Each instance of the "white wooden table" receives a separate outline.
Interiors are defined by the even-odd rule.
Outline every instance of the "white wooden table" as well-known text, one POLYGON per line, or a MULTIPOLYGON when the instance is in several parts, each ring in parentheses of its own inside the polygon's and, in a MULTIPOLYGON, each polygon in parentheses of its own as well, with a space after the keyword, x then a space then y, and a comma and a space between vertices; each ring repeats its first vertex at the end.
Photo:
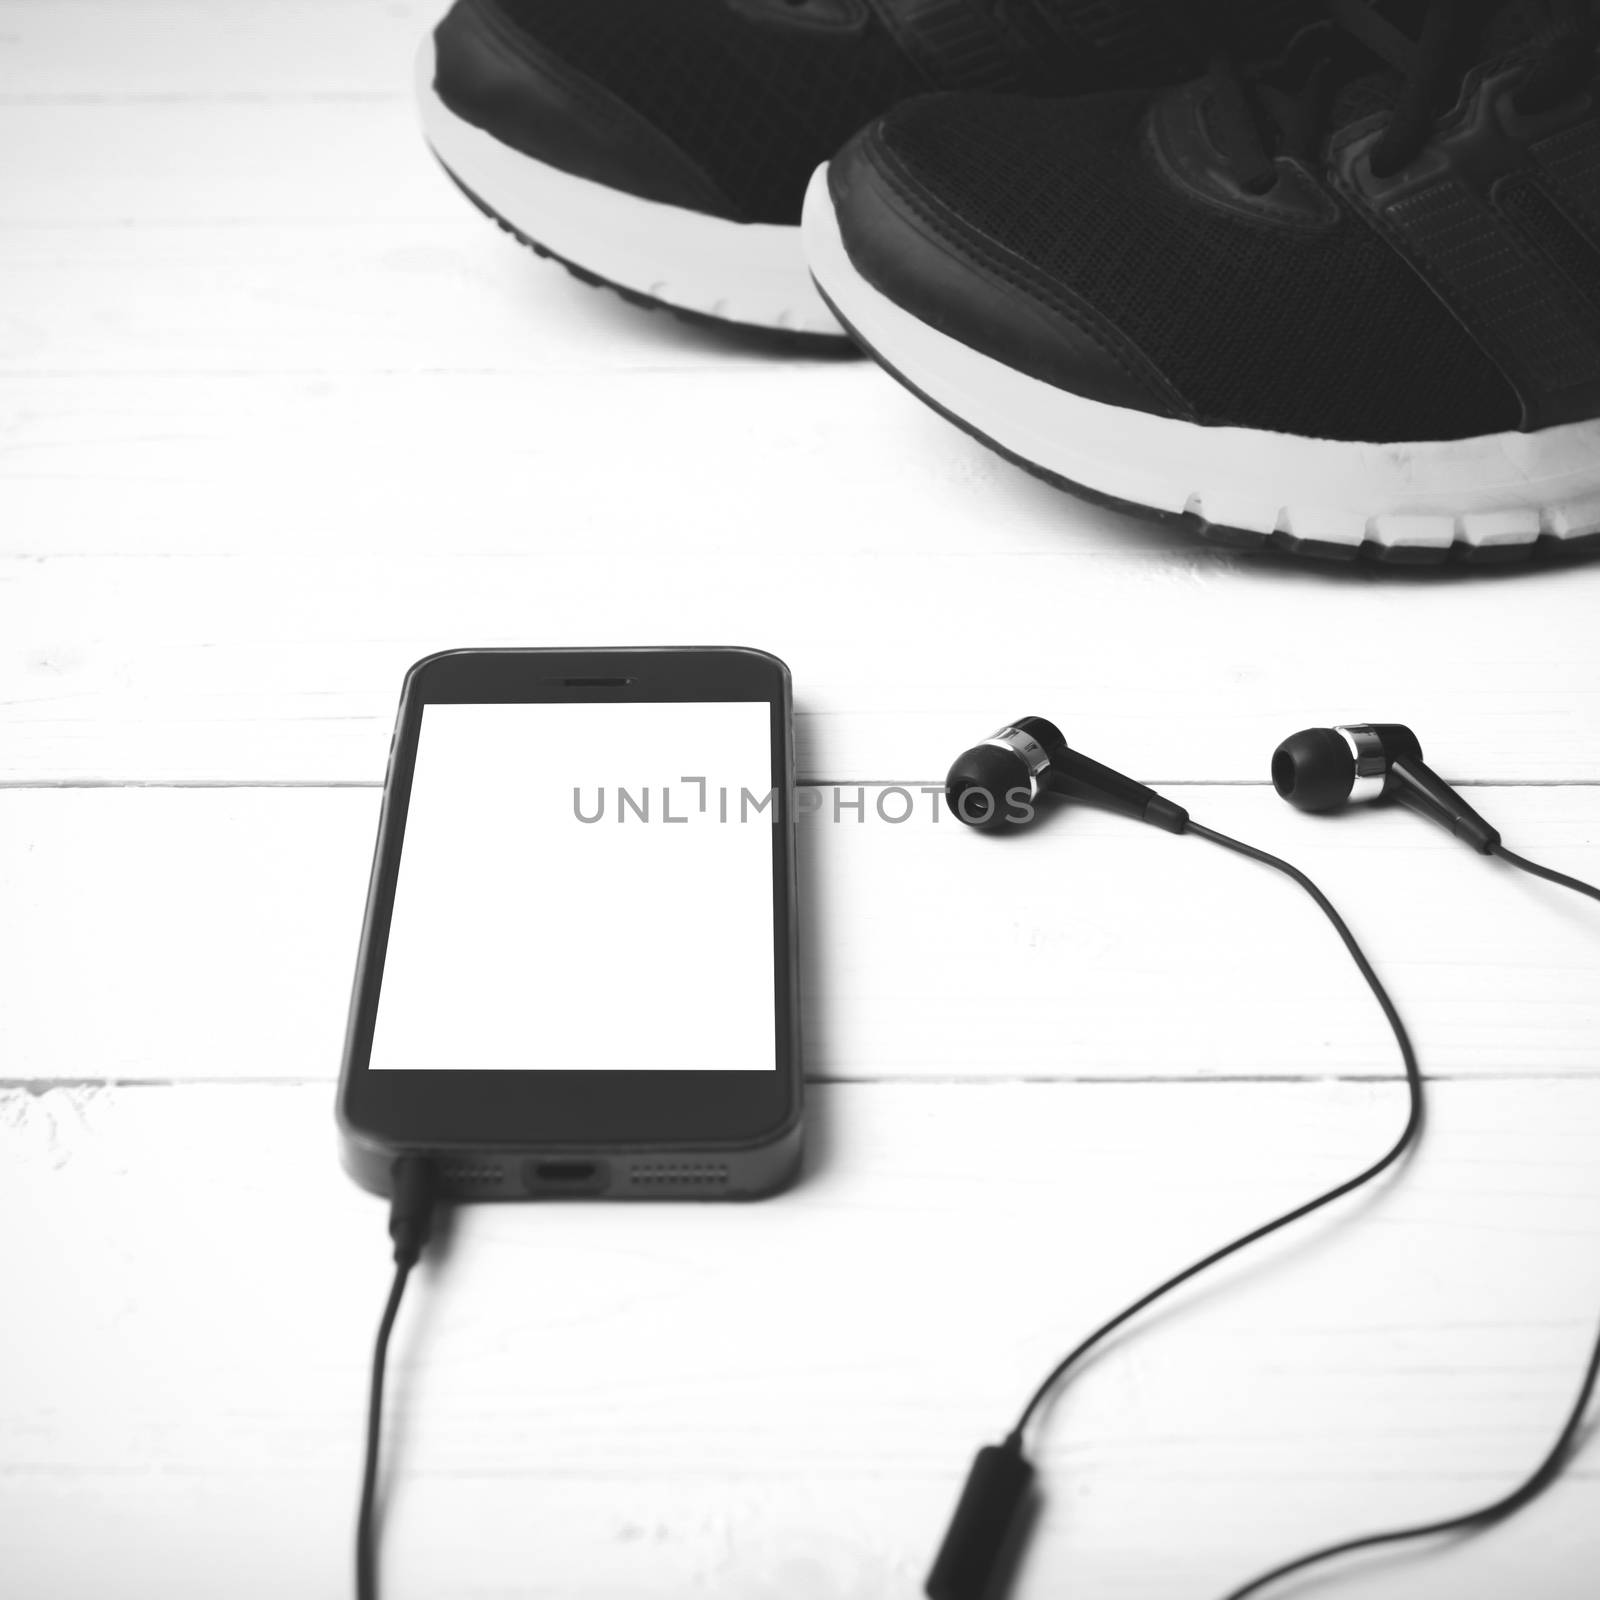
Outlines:
MULTIPOLYGON (((1081 748, 1167 788, 1202 819, 1292 855, 1335 894, 1391 981, 1432 1077, 1426 1144, 1396 1180, 1221 1274, 1108 1350, 1059 1401, 1038 1452, 1047 1497, 1017 1600, 1202 1600, 1308 1545, 1489 1500, 1529 1470, 1570 1402, 1600 1303, 1600 920, 1575 899, 1487 864, 1402 813, 1300 818, 1264 785, 1271 746, 1303 724, 1405 718, 1519 848, 1590 878, 1600 877, 1600 565, 1502 574, 1350 572, 1233 556, 1067 501, 985 454, 860 363, 759 357, 582 288, 486 228, 432 168, 412 124, 408 59, 432 9, 418 0, 0 0, 0 1591, 10 1599, 345 1595, 369 1344, 388 1275, 383 1209, 336 1169, 331 1097, 388 731, 404 666, 443 645, 743 642, 785 656, 798 685, 802 776, 825 787, 935 782, 955 752, 1024 711, 1057 718, 1081 748)), ((1390 1040, 1328 930, 1290 886, 1208 847, 1080 811, 1006 848, 946 825, 810 822, 804 830, 805 1022, 815 1132, 804 1184, 760 1207, 486 1207, 459 1213, 416 1283, 394 1354, 386 1595, 881 1600, 915 1594, 967 1462, 1067 1343, 1184 1260, 1361 1165, 1391 1140, 1404 1110, 1390 1040)), ((1600 1586, 1600 1451, 1592 1447, 1532 1511, 1481 1538, 1355 1564, 1291 1592, 1375 1600, 1576 1600, 1600 1586)))

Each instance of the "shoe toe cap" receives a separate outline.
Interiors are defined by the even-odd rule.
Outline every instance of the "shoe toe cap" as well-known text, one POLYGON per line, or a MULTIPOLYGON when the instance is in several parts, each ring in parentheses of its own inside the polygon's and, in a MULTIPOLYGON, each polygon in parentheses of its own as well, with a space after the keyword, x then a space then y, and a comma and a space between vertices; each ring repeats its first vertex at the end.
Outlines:
POLYGON ((876 290, 932 328, 1013 369, 1097 401, 1167 415, 1182 414, 1184 407, 1138 350, 1108 320, 963 215, 942 196, 937 179, 903 159, 896 135, 915 118, 960 121, 968 95, 937 95, 910 102, 865 128, 836 155, 828 167, 829 194, 849 265, 876 290))
POLYGON ((478 0, 459 0, 434 31, 431 90, 450 112, 510 147, 558 169, 645 199, 744 221, 724 190, 691 158, 645 116, 523 30, 513 30, 495 8, 478 0))

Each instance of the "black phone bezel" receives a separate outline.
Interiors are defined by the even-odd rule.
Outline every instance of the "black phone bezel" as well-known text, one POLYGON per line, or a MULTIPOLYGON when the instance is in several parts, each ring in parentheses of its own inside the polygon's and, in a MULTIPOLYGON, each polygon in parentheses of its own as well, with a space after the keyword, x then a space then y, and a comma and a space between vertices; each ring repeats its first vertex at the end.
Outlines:
POLYGON ((447 650, 420 660, 406 674, 391 749, 343 1058, 338 1110, 345 1133, 394 1149, 518 1150, 530 1147, 633 1150, 743 1148, 774 1143, 795 1129, 801 1100, 796 959, 791 677, 784 663, 763 651, 731 648, 447 650), (467 1069, 372 1071, 368 1065, 424 705, 435 703, 613 703, 618 702, 757 700, 770 704, 771 781, 775 797, 773 834, 774 1068, 730 1071, 538 1069, 525 1072, 467 1069))

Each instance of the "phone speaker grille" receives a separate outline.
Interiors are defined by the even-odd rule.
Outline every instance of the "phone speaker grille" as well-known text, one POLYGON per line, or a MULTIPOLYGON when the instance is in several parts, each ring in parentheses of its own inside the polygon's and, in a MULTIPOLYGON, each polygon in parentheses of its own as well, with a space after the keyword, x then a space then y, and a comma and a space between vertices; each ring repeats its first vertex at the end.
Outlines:
POLYGON ((506 1180, 506 1169, 503 1163, 482 1161, 445 1162, 438 1168, 440 1184, 446 1193, 457 1196, 495 1192, 504 1188, 506 1180))
POLYGON ((641 1163, 632 1165, 629 1170, 630 1184, 639 1187, 684 1190, 692 1189, 713 1190, 726 1187, 730 1178, 729 1167, 719 1163, 641 1163))

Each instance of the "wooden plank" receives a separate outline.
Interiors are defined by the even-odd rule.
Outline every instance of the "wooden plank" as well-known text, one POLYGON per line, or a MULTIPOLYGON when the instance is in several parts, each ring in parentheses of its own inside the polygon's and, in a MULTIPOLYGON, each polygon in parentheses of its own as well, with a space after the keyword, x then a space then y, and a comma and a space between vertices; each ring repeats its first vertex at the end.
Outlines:
POLYGON ((270 8, 195 0, 0 0, 0 104, 164 100, 227 102, 243 98, 301 101, 330 97, 373 98, 404 93, 412 50, 443 7, 434 0, 274 0, 270 8))
POLYGON ((40 546, 72 550, 74 531, 41 512, 19 541, 38 553, 0 558, 0 779, 378 779, 404 669, 427 652, 454 646, 750 643, 777 652, 795 671, 802 774, 827 779, 930 778, 1005 719, 1031 712, 1053 716, 1079 746, 1146 779, 1261 781, 1274 744, 1300 726, 1363 718, 1411 721, 1446 775, 1494 782, 1600 780, 1600 667, 1591 638, 1600 567, 1536 574, 1519 583, 1353 584, 1146 546, 1127 559, 1062 546, 1040 554, 988 548, 915 557, 856 546, 856 516, 840 517, 836 489, 799 480, 780 510, 735 509, 695 468, 677 492, 600 470, 559 472, 546 452, 495 478, 499 517, 428 520, 429 473, 389 468, 374 507, 416 496, 409 525, 432 536, 433 552, 348 553, 337 523, 372 479, 325 485, 268 460, 244 483, 207 480, 207 451, 196 450, 195 480, 169 496, 158 482, 108 483, 61 501, 75 516, 92 502, 156 559, 45 554, 40 546), (258 493, 300 533, 283 554, 166 555, 163 511, 222 524, 258 493), (680 549, 669 529, 708 513, 730 543, 715 556, 680 549), (309 529, 330 533, 314 564, 304 552, 309 529))
MULTIPOLYGON (((40 376, 104 374, 142 380, 173 373, 265 379, 284 374, 315 380, 343 373, 538 373, 747 370, 772 359, 590 287, 484 224, 464 203, 449 202, 448 214, 427 222, 276 224, 266 228, 182 224, 0 230, 0 375, 22 375, 31 394, 40 376)), ((119 391, 134 417, 150 398, 135 384, 119 391)), ((92 393, 103 412, 115 391, 92 393)), ((302 401, 318 392, 302 382, 302 401)))
MULTIPOLYGON (((870 1597, 914 1594, 972 1449, 1001 1432, 1029 1385, 1069 1341, 1180 1263, 1353 1169, 1390 1136, 1390 1091, 1362 1085, 1053 1086, 835 1086, 816 1095, 811 1174, 791 1196, 762 1206, 476 1208, 460 1213, 413 1286, 392 1363, 386 1594, 423 1595, 870 1597)), ((222 1562, 237 1596, 346 1593, 366 1360, 387 1273, 382 1207, 336 1172, 326 1088, 188 1088, 0 1096, 0 1206, 0 1270, 9 1291, 0 1344, 0 1561, 17 1595, 210 1596, 222 1562)), ((1600 1223, 1600 1084, 1441 1085, 1422 1154, 1384 1191, 1262 1254, 1118 1342, 1060 1401, 1035 1446, 1047 1498, 1015 1600, 1072 1592, 1146 1600, 1219 1593, 1264 1566, 1326 1539, 1464 1509, 1503 1492, 1539 1458, 1571 1400, 1600 1301, 1594 1242, 1600 1223)), ((1580 1600, 1600 1558, 1600 1478, 1591 1448, 1561 1487, 1525 1517, 1451 1549, 1364 1563, 1337 1592, 1409 1600, 1580 1600)))
MULTIPOLYGON (((1399 1062, 1379 1014, 1315 908, 1279 877, 1206 846, 1083 809, 1057 816, 1023 839, 992 841, 933 819, 932 798, 916 793, 913 820, 893 826, 878 819, 880 793, 823 789, 801 831, 805 1056, 816 1078, 1397 1076, 1399 1062)), ((376 789, 0 790, 0 1077, 12 1079, 331 1079, 336 1072, 377 812, 376 789)), ((1488 862, 1403 812, 1371 812, 1319 823, 1296 815, 1263 788, 1172 790, 1199 817, 1294 858, 1336 897, 1391 983, 1430 1074, 1513 1077, 1600 1073, 1600 988, 1594 981, 1595 908, 1488 862)), ((1600 881, 1600 789, 1528 788, 1476 792, 1484 810, 1532 855, 1600 881)), ((900 815, 908 800, 889 796, 883 814, 900 815)))
POLYGON ((1107 759, 1159 779, 1259 779, 1272 745, 1295 726, 1353 716, 1407 716, 1449 773, 1495 780, 1600 779, 1600 667, 1589 639, 1600 565, 1496 577, 1347 574, 1237 557, 1076 504, 995 460, 860 366, 747 364, 732 372, 652 377, 570 373, 512 384, 505 377, 73 379, 0 383, 0 657, 9 691, 0 707, 0 774, 7 778, 372 779, 379 775, 399 676, 418 655, 451 644, 751 641, 779 651, 796 669, 804 770, 821 777, 933 776, 965 745, 1008 716, 1042 710, 1107 759))
POLYGON ((429 156, 412 101, 410 45, 393 69, 392 98, 290 102, 249 98, 227 103, 0 104, 0 136, 29 151, 27 161, 9 161, 0 176, 0 217, 8 239, 19 230, 90 230, 114 250, 113 226, 153 229, 200 224, 254 228, 259 243, 270 246, 272 229, 284 223, 369 224, 378 221, 448 220, 472 214, 429 156))

